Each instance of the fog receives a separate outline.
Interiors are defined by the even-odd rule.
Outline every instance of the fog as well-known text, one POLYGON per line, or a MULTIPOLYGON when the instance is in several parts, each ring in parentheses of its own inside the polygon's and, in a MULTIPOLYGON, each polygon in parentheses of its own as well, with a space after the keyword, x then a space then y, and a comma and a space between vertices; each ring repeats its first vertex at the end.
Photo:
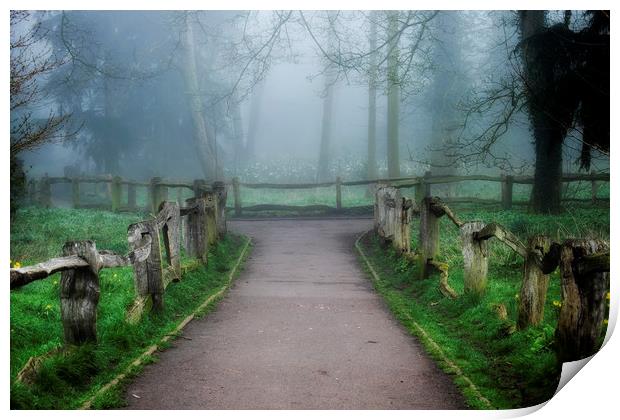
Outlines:
MULTIPOLYGON (((519 61, 519 30, 516 12, 401 12, 394 17, 386 12, 136 12, 34 12, 12 28, 12 41, 41 25, 31 50, 43 58, 56 57, 59 64, 35 77, 38 89, 36 101, 12 112, 12 127, 21 115, 31 113, 35 121, 43 121, 51 115, 68 117, 53 140, 19 153, 28 177, 74 174, 109 174, 143 180, 156 176, 168 179, 228 179, 233 176, 260 181, 311 181, 321 179, 319 157, 326 158, 327 178, 342 176, 352 180, 368 178, 369 128, 369 83, 375 58, 376 109, 375 141, 377 177, 394 176, 389 170, 388 144, 396 144, 398 176, 420 175, 427 171, 458 173, 534 173, 535 150, 526 107, 516 99, 491 100, 495 90, 509 82, 519 61), (397 88, 398 124, 390 129, 388 98, 397 88), (371 23, 376 24, 377 49, 369 48, 371 23), (300 169, 296 176, 277 169, 287 165, 300 169), (319 154, 324 142, 326 155, 319 154), (269 168, 256 170, 258 164, 269 168)), ((569 130, 563 148, 562 171, 576 172, 583 142, 578 127, 569 130)), ((601 171, 608 168, 608 156, 593 149, 591 170, 601 171)), ((584 25, 583 13, 574 11, 571 29, 584 25)), ((561 12, 547 14, 549 24, 562 19, 561 12)))

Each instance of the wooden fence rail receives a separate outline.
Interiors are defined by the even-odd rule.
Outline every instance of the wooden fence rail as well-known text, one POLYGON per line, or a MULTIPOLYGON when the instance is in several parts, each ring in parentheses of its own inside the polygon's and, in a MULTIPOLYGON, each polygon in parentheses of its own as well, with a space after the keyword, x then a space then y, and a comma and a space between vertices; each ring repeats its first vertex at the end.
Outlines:
POLYGON ((181 280, 182 274, 180 259, 182 230, 185 238, 184 245, 189 255, 206 264, 209 247, 214 245, 226 232, 226 215, 221 209, 225 208, 226 194, 219 183, 208 188, 201 184, 202 195, 188 199, 188 207, 182 207, 176 202, 166 201, 162 190, 156 191, 153 197, 159 197, 156 217, 128 226, 128 239, 129 253, 124 255, 98 250, 94 241, 71 241, 64 244, 62 256, 31 266, 10 269, 10 288, 13 290, 61 271, 60 301, 65 345, 77 345, 97 341, 96 317, 99 298, 99 272, 103 269, 126 266, 133 266, 135 301, 126 314, 128 322, 137 323, 148 308, 155 313, 162 310, 164 303, 164 293, 169 283, 181 280), (164 249, 162 254, 161 241, 164 249))
POLYGON ((605 313, 605 296, 609 291, 609 242, 601 240, 572 239, 559 243, 552 243, 550 239, 541 235, 531 236, 525 245, 518 237, 502 226, 494 222, 488 223, 481 221, 462 221, 440 198, 427 196, 414 200, 404 198, 396 188, 383 185, 377 188, 375 198, 374 226, 376 234, 384 244, 389 244, 404 257, 417 262, 419 279, 425 279, 435 272, 439 272, 439 289, 446 297, 455 298, 459 296, 448 284, 448 266, 438 261, 440 241, 439 217, 447 216, 459 230, 464 268, 464 293, 480 298, 486 291, 489 257, 487 241, 494 238, 505 245, 523 258, 523 278, 519 293, 519 308, 515 328, 523 329, 542 322, 550 273, 559 267, 561 280, 562 302, 556 333, 556 350, 558 358, 561 362, 577 360, 591 355, 596 351, 605 313), (413 254, 408 233, 412 215, 418 216, 419 224, 418 249, 413 254))
MULTIPOLYGON (((517 205, 527 205, 528 201, 513 201, 513 185, 518 184, 533 184, 534 180, 533 176, 520 176, 506 175, 498 176, 476 175, 450 176, 434 176, 428 171, 424 176, 369 180, 345 181, 339 178, 332 182, 316 183, 245 183, 234 177, 230 182, 218 182, 211 184, 199 179, 191 182, 164 179, 155 177, 146 182, 127 180, 109 175, 94 177, 44 177, 38 180, 30 180, 27 189, 31 202, 46 207, 52 207, 52 185, 66 183, 71 184, 72 192, 72 204, 74 208, 105 208, 114 211, 133 211, 138 210, 136 203, 136 188, 145 188, 147 195, 147 205, 143 209, 155 214, 157 210, 157 203, 169 198, 169 189, 176 189, 176 200, 181 205, 182 190, 192 191, 194 196, 199 196, 206 191, 218 190, 220 195, 225 194, 227 186, 231 186, 233 193, 233 207, 235 216, 241 216, 244 211, 324 211, 337 212, 342 210, 342 188, 349 186, 374 185, 387 185, 399 189, 412 187, 416 189, 415 196, 416 201, 421 202, 422 198, 431 195, 431 187, 435 185, 474 181, 497 182, 501 184, 499 199, 485 199, 474 197, 445 197, 444 202, 451 204, 499 205, 503 209, 507 210, 517 205), (321 205, 299 206, 291 206, 283 204, 261 204, 242 207, 241 188, 258 189, 276 189, 283 190, 325 188, 335 187, 334 206, 321 205), (106 184, 108 201, 100 204, 85 204, 81 198, 82 184, 106 184)), ((609 173, 597 174, 563 174, 562 182, 591 182, 591 197, 587 199, 572 198, 566 197, 561 200, 568 202, 587 202, 608 201, 608 198, 597 197, 599 182, 609 182, 609 173)), ((224 210, 220 205, 220 212, 224 210)))

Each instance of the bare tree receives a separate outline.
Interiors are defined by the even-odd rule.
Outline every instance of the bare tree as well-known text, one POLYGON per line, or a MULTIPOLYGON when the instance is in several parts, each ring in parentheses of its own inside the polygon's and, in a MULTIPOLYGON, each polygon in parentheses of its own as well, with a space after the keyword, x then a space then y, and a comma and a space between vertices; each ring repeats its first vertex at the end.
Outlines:
POLYGON ((54 56, 44 42, 45 33, 42 31, 40 22, 34 22, 31 13, 26 11, 10 11, 10 20, 11 35, 10 46, 10 104, 11 118, 10 141, 10 153, 12 158, 21 152, 35 149, 47 143, 58 142, 70 138, 72 133, 68 133, 65 129, 70 115, 50 110, 46 115, 36 116, 34 112, 46 100, 46 96, 40 87, 41 79, 64 64, 64 57, 54 56))
MULTIPOLYGON (((520 114, 529 116, 535 146, 534 181, 530 206, 535 212, 556 213, 561 210, 562 147, 570 130, 580 132, 581 154, 580 159, 581 167, 588 169, 591 160, 590 149, 609 155, 609 13, 604 11, 586 12, 590 17, 582 29, 570 28, 571 14, 568 10, 561 21, 550 25, 544 11, 521 11, 515 14, 512 26, 504 20, 499 21, 501 27, 511 26, 516 29, 510 34, 505 32, 504 45, 507 51, 507 73, 489 79, 486 85, 475 93, 471 101, 464 106, 465 116, 461 135, 451 144, 453 162, 482 162, 507 170, 515 170, 514 157, 508 154, 498 154, 496 146, 520 114), (519 39, 509 47, 508 39, 519 39)), ((521 167, 532 163, 522 162, 521 167)))
MULTIPOLYGON (((420 11, 347 12, 339 11, 334 21, 336 40, 336 46, 332 52, 319 40, 312 25, 303 12, 299 12, 300 21, 307 31, 321 56, 327 59, 338 71, 338 78, 357 79, 359 83, 369 85, 371 95, 374 88, 382 85, 388 97, 388 127, 387 144, 388 176, 398 177, 400 173, 399 148, 400 103, 419 92, 420 87, 425 83, 424 76, 431 68, 428 61, 429 47, 429 24, 437 12, 420 11), (371 47, 367 29, 377 26, 381 35, 371 47)), ((371 109, 369 111, 369 130, 374 122, 371 109)), ((369 155, 372 155, 372 135, 370 130, 369 155)), ((372 109, 372 99, 369 97, 369 104, 372 109)))

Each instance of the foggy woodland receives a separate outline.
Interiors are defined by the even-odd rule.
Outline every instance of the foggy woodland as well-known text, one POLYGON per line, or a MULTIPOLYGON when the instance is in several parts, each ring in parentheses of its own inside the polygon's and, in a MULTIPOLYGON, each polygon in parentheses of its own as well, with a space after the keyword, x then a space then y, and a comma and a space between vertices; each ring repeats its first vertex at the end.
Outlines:
POLYGON ((605 172, 609 170, 609 11, 147 11, 135 12, 89 11, 11 12, 11 17, 11 161, 12 199, 19 200, 19 186, 30 177, 110 174, 143 181, 148 178, 226 180, 235 176, 246 182, 324 182, 340 177, 349 180, 392 178, 425 174, 527 174, 536 176, 530 199, 534 212, 559 212, 562 173, 605 172))

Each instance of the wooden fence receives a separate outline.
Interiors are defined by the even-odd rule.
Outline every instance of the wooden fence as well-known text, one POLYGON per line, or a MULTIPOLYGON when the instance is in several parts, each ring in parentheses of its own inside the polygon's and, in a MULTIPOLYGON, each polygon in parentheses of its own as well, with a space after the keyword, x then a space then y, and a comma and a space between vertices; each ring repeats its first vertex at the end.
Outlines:
MULTIPOLYGON (((381 186, 376 191, 374 224, 376 232, 384 243, 389 243, 398 253, 417 262, 419 279, 428 278, 434 271, 439 273, 439 288, 444 295, 450 298, 458 298, 457 294, 448 284, 448 266, 438 261, 440 232, 439 219, 444 216, 448 217, 460 232, 464 269, 464 294, 481 297, 486 290, 489 256, 487 241, 496 238, 523 258, 523 281, 520 289, 518 315, 515 326, 520 329, 540 324, 543 318, 549 275, 559 267, 561 276, 562 303, 555 337, 556 349, 560 361, 574 361, 590 356, 596 351, 605 313, 605 296, 609 289, 609 243, 603 240, 583 239, 568 239, 561 243, 552 243, 548 237, 534 234, 525 244, 515 235, 495 222, 487 223, 480 221, 461 221, 441 199, 427 195, 418 200, 406 199, 395 187, 381 186), (414 216, 419 217, 419 235, 417 252, 412 254, 409 226, 414 216)), ((506 318, 506 311, 504 306, 498 313, 506 318)))
MULTIPOLYGON (((57 272, 61 272, 60 293, 61 320, 64 332, 65 345, 79 345, 97 341, 97 307, 100 297, 99 272, 103 269, 125 266, 133 266, 134 278, 135 300, 125 316, 129 323, 137 323, 146 311, 158 312, 163 309, 165 291, 170 282, 177 282, 181 280, 183 268, 180 261, 181 236, 188 255, 206 265, 209 247, 214 245, 226 232, 226 219, 224 211, 226 194, 222 193, 219 184, 208 188, 200 187, 201 193, 187 201, 188 207, 180 207, 178 203, 163 200, 158 203, 156 217, 128 226, 129 254, 121 255, 108 251, 98 250, 95 243, 89 240, 68 242, 63 245, 62 256, 31 266, 10 269, 10 284, 11 290, 21 287, 34 281, 44 279, 57 272), (165 253, 160 249, 162 241, 165 253)), ((36 359, 32 359, 18 376, 18 380, 30 374, 37 365, 36 359)), ((164 196, 160 191, 154 196, 160 199, 164 196)))
MULTIPOLYGON (((507 175, 497 176, 475 175, 453 176, 434 176, 428 171, 424 176, 369 180, 345 181, 338 177, 334 182, 314 183, 244 183, 235 178, 228 182, 218 182, 211 184, 199 179, 192 182, 167 180, 155 177, 146 182, 127 180, 109 175, 93 177, 44 177, 38 180, 29 180, 28 187, 30 202, 46 207, 52 207, 52 184, 71 184, 71 203, 74 208, 103 208, 115 211, 133 211, 142 209, 155 213, 159 202, 169 199, 171 190, 176 190, 176 201, 181 205, 183 190, 191 191, 196 197, 205 191, 214 191, 220 195, 226 194, 227 187, 232 187, 234 216, 241 216, 244 212, 275 211, 313 211, 338 212, 343 210, 342 199, 342 188, 348 186, 377 185, 389 185, 398 189, 415 187, 415 197, 419 202, 422 197, 431 195, 432 185, 449 184, 471 181, 481 181, 501 183, 500 196, 496 199, 486 199, 475 197, 446 197, 443 201, 449 204, 497 205, 506 210, 518 205, 528 205, 528 201, 513 201, 513 188, 515 184, 533 184, 534 180, 533 176, 517 176, 507 175), (298 206, 282 204, 261 204, 243 207, 241 188, 293 190, 321 188, 335 187, 334 206, 321 205, 298 206), (86 184, 104 185, 108 202, 87 204, 82 201, 81 192, 86 184), (146 190, 146 206, 139 208, 136 203, 136 191, 140 188, 146 190)), ((589 202, 608 201, 608 198, 599 198, 597 194, 600 182, 609 182, 609 173, 598 174, 565 174, 562 179, 563 183, 578 182, 589 182, 591 186, 591 195, 590 199, 562 198, 568 202, 589 202)), ((359 208, 367 209, 367 205, 359 208)))

